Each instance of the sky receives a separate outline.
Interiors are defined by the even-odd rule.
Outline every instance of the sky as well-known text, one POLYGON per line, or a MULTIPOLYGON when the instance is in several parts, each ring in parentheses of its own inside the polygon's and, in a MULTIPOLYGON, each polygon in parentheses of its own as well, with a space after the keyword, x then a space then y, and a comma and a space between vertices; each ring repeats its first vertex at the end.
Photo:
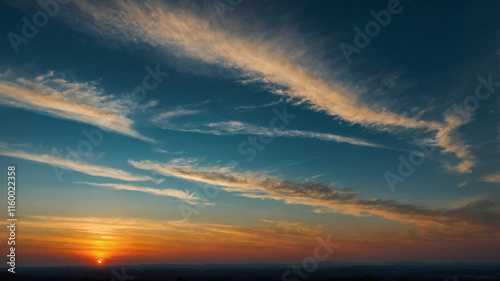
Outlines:
MULTIPOLYGON (((339 244, 333 252, 326 251, 328 261, 365 263, 410 261, 421 262, 500 262, 500 149, 500 76, 499 61, 500 3, 493 1, 250 1, 246 0, 186 1, 47 1, 1 1, 0 8, 0 146, 0 181, 7 182, 7 166, 16 166, 18 266, 96 265, 97 261, 108 264, 296 263, 311 255, 321 242, 339 244)), ((7 189, 1 192, 0 208, 7 219, 7 189)), ((7 230, 1 231, 2 249, 6 249, 7 230)))

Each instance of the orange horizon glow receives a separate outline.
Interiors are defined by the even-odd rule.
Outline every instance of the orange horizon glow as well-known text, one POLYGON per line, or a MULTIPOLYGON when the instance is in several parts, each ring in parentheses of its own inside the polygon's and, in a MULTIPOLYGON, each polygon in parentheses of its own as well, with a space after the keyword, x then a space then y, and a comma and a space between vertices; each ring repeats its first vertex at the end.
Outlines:
MULTIPOLYGON (((495 244, 495 240, 485 239, 473 245, 463 244, 461 240, 445 245, 411 237, 417 235, 424 238, 433 234, 405 227, 410 234, 406 234, 395 225, 367 233, 360 229, 337 229, 291 222, 265 221, 247 227, 204 223, 188 223, 180 221, 158 221, 146 219, 104 218, 35 217, 26 217, 24 221, 25 232, 21 235, 26 247, 33 249, 28 253, 22 253, 29 260, 36 261, 49 254, 54 264, 45 261, 29 265, 53 265, 60 264, 77 265, 81 264, 90 265, 105 265, 171 263, 194 264, 210 262, 221 263, 250 263, 255 262, 278 263, 296 263, 313 254, 313 250, 318 246, 317 238, 327 239, 330 235, 331 242, 340 243, 340 247, 329 257, 329 261, 363 261, 367 262, 380 260, 395 261, 414 259, 422 261, 437 261, 446 258, 446 253, 456 252, 458 257, 461 252, 466 252, 483 260, 489 260, 493 257, 482 256, 481 252, 495 244), (54 237, 57 237, 58 244, 53 244, 54 237), (413 253, 410 258, 404 253, 413 253), (386 237, 392 233, 398 236, 386 237)), ((464 229, 464 239, 468 235, 464 229)))

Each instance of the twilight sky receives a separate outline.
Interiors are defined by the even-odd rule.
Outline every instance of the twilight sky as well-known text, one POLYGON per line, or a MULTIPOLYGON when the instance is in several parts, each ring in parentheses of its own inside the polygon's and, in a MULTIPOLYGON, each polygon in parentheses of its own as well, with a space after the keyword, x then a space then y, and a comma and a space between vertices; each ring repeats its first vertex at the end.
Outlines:
MULTIPOLYGON (((17 166, 19 265, 30 266, 94 264, 100 259, 106 264, 299 262, 312 254, 319 238, 341 245, 327 260, 353 262, 392 262, 403 261, 438 262, 461 261, 499 262, 500 239, 500 98, 499 45, 500 3, 495 1, 224 1, 40 1, 11 1, 0 2, 0 142, 0 167, 6 171, 9 164, 17 166)), ((8 209, 4 189, 0 209, 8 209)), ((0 181, 7 182, 6 172, 0 172, 0 181)), ((9 234, 2 230, 2 244, 9 234)))

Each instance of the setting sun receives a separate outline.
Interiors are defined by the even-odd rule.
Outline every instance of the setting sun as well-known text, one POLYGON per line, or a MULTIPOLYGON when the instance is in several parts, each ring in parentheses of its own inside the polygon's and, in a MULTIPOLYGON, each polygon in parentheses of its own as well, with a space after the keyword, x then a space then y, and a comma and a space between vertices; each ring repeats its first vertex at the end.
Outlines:
POLYGON ((98 260, 98 263, 101 264, 103 262, 100 260, 98 260))

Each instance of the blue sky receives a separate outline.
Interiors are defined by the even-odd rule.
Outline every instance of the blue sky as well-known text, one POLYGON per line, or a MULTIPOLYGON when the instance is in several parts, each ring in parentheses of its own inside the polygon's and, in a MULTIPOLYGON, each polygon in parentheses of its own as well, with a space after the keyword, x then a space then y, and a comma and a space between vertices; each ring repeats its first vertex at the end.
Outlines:
MULTIPOLYGON (((313 235, 330 235, 343 245, 334 259, 351 261, 400 260, 437 261, 499 261, 495 253, 499 221, 499 130, 498 5, 491 1, 273 1, 234 1, 232 7, 222 2, 113 2, 104 5, 91 1, 57 3, 57 11, 31 37, 23 33, 23 17, 32 23, 37 12, 47 12, 38 4, 25 1, 5 1, 1 4, 0 79, 0 164, 18 166, 20 217, 26 221, 28 246, 38 244, 36 232, 76 239, 66 242, 84 245, 64 222, 71 219, 77 224, 123 219, 139 223, 143 220, 175 225, 179 230, 160 234, 187 248, 186 229, 221 244, 212 248, 219 255, 200 254, 201 258, 152 252, 127 262, 226 262, 235 254, 237 262, 265 261, 276 262, 300 259, 313 235), (356 26, 363 30, 374 19, 370 12, 387 11, 392 4, 399 9, 365 47, 356 46, 356 26), (408 177, 397 171, 402 159, 409 161, 410 155, 421 162, 408 177), (268 258, 247 249, 231 252, 232 246, 247 244, 271 250, 268 258), (53 233, 36 223, 40 219, 60 226, 62 232, 53 233), (360 50, 346 57, 340 47, 343 42, 360 50), (272 245, 280 236, 294 246, 272 245), (215 189, 218 195, 206 199, 208 188, 215 189), (13 34, 24 37, 24 42, 12 41, 13 34), (223 243, 230 232, 235 242, 223 243), (242 235, 255 229, 255 238, 242 235), (219 230, 229 228, 238 233, 219 230)), ((54 250, 53 257, 79 257, 57 260, 53 263, 87 263, 94 258, 106 258, 116 263, 126 262, 109 247, 84 255, 54 250)), ((32 252, 30 264, 45 264, 39 252, 32 252)), ((151 249, 162 245, 151 242, 151 249)))

